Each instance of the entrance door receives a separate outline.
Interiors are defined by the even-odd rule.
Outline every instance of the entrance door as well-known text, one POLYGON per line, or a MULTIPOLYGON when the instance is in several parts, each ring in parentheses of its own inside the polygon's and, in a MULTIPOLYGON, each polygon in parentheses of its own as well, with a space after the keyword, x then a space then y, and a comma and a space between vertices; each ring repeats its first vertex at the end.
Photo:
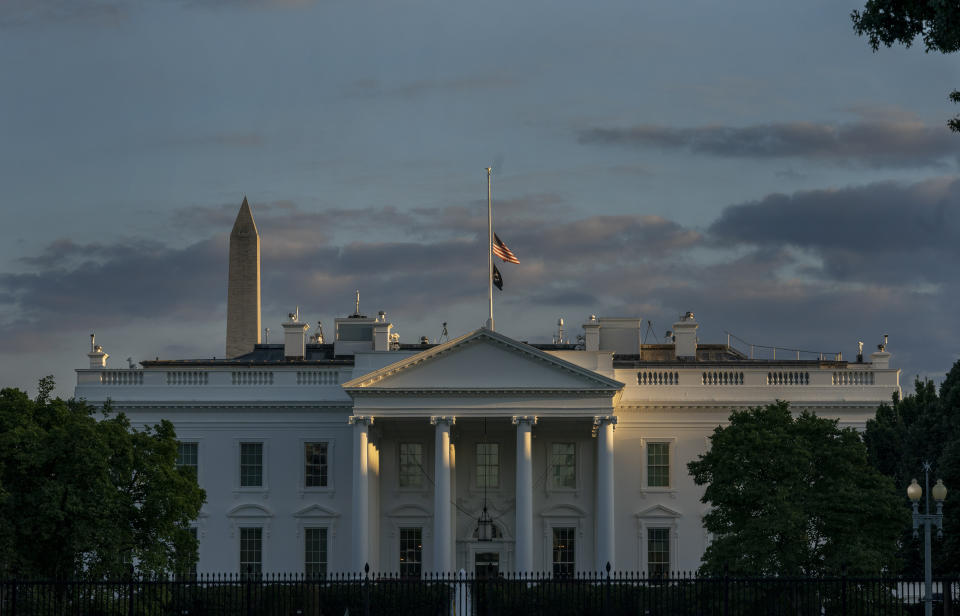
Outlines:
POLYGON ((477 579, 481 579, 495 577, 499 576, 499 564, 500 556, 498 552, 479 552, 475 554, 475 575, 477 579))

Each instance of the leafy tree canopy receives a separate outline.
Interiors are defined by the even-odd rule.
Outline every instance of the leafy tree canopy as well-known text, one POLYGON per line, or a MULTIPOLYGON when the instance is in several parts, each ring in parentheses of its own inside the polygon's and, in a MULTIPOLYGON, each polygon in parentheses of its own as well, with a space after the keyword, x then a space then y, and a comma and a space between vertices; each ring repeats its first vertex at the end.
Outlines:
MULTIPOLYGON (((960 488, 960 360, 946 376, 938 391, 931 380, 915 380, 915 392, 901 400, 895 398, 893 405, 882 405, 877 411, 875 419, 867 422, 864 438, 871 463, 884 474, 893 479, 899 490, 903 495, 912 478, 916 478, 923 484, 923 462, 928 461, 932 464, 931 482, 940 477, 948 488, 948 497, 944 504, 944 541, 935 543, 933 551, 935 570, 939 573, 960 574, 960 503, 957 498, 960 488)), ((904 529, 901 544, 901 555, 907 573, 919 571, 922 566, 922 540, 912 538, 912 530, 904 529)), ((904 495, 904 507, 908 503, 904 495)))
MULTIPOLYGON (((866 36, 875 52, 881 45, 889 47, 899 43, 909 48, 918 37, 922 38, 926 51, 949 53, 960 51, 960 5, 954 0, 867 0, 862 11, 854 10, 851 15, 855 32, 860 36, 866 36)), ((949 128, 955 132, 960 132, 960 115, 948 121, 949 128)), ((953 103, 960 103, 960 91, 955 90, 948 96, 953 103)))
POLYGON ((706 487, 702 502, 712 505, 703 522, 712 539, 702 559, 702 572, 718 574, 728 565, 731 572, 754 575, 816 575, 840 572, 845 567, 849 573, 874 574, 893 565, 899 536, 910 517, 891 480, 869 465, 866 449, 858 433, 850 428, 839 428, 837 420, 821 418, 806 411, 795 417, 785 401, 732 413, 728 426, 716 428, 711 438, 711 449, 687 466, 696 483, 706 487))
POLYGON ((37 398, 32 400, 19 389, 0 389, 0 577, 69 578, 120 578, 133 571, 146 575, 185 570, 196 561, 196 541, 188 531, 189 522, 195 519, 205 498, 193 471, 176 467, 177 443, 172 424, 168 420, 142 430, 133 429, 125 414, 112 414, 108 404, 98 419, 98 410, 82 401, 49 398, 54 386, 52 376, 41 379, 37 398))

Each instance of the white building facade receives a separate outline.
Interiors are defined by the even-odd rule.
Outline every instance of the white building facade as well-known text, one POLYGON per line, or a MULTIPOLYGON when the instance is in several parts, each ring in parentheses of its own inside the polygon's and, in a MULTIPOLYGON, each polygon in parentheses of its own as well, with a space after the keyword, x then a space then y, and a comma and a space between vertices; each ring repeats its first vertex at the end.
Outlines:
POLYGON ((707 450, 712 430, 725 423, 732 410, 787 400, 795 411, 808 410, 860 429, 899 388, 899 372, 884 349, 852 363, 836 357, 756 359, 727 345, 700 345, 692 313, 675 323, 672 343, 641 345, 641 319, 588 318, 578 344, 529 345, 483 328, 442 344, 399 344, 384 316, 337 318, 334 343, 310 342, 297 314, 284 324, 285 344, 257 344, 253 352, 227 360, 147 360, 140 369, 110 369, 101 348, 91 350, 89 368, 79 370, 75 395, 97 405, 111 399, 116 410, 128 413, 134 426, 172 420, 180 440, 180 463, 194 466, 208 499, 196 524, 200 572, 302 572, 313 575, 364 569, 414 576, 433 571, 505 572, 534 571, 563 575, 605 569, 657 572, 695 570, 708 541, 701 521, 708 508, 685 466, 707 450), (485 509, 493 526, 489 539, 478 523, 485 509))

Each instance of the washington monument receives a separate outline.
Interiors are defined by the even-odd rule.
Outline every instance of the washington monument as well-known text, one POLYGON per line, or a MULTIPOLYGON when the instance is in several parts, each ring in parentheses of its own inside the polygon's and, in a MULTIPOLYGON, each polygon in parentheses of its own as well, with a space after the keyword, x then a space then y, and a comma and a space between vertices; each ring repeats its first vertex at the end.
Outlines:
POLYGON ((246 197, 245 196, 230 234, 227 315, 226 358, 233 358, 253 351, 256 344, 261 342, 260 237, 246 197))

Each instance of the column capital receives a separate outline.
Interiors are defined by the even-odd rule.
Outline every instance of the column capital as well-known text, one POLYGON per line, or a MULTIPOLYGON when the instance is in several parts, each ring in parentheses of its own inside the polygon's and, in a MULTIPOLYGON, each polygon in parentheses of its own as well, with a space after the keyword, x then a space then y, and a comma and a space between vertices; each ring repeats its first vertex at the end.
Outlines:
POLYGON ((527 423, 532 426, 537 424, 538 418, 537 416, 512 416, 512 422, 514 425, 518 425, 522 423, 527 423))
POLYGON ((605 424, 609 424, 615 427, 618 422, 617 416, 611 415, 599 415, 593 417, 592 437, 597 437, 598 429, 605 424))
POLYGON ((430 421, 431 425, 437 425, 443 423, 445 423, 451 426, 455 424, 456 420, 456 416, 431 416, 430 421))
POLYGON ((366 415, 353 415, 348 417, 348 425, 364 425, 369 426, 374 423, 374 417, 366 415))

